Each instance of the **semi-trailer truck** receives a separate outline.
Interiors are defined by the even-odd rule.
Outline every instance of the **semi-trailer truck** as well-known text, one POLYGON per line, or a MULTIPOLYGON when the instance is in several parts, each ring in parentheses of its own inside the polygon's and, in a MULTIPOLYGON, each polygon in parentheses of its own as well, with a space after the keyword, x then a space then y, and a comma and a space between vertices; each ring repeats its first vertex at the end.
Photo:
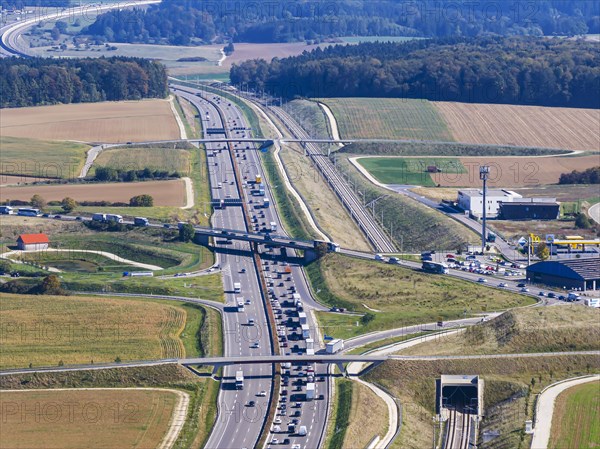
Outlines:
POLYGON ((422 264, 422 270, 430 273, 441 274, 448 274, 449 272, 449 268, 447 264, 443 263, 439 263, 431 261, 423 261, 422 264))
POLYGON ((92 217, 92 219, 93 221, 102 222, 106 221, 106 214, 100 213, 94 213, 92 217))
POLYGON ((235 385, 237 390, 243 390, 244 386, 244 380, 243 371, 239 370, 241 371, 236 371, 235 380, 235 385))
POLYGON ((237 298, 237 311, 239 312, 243 312, 245 308, 244 305, 244 300, 242 297, 238 297, 240 298, 237 298))
POLYGON ((337 353, 338 352, 344 349, 344 344, 342 339, 335 339, 328 341, 326 345, 326 353, 331 354, 337 353))
POLYGON ((306 400, 309 401, 313 400, 315 397, 315 384, 314 382, 310 382, 306 384, 306 400))
POLYGON ((121 215, 111 214, 106 214, 106 221, 109 222, 123 223, 123 218, 121 215))

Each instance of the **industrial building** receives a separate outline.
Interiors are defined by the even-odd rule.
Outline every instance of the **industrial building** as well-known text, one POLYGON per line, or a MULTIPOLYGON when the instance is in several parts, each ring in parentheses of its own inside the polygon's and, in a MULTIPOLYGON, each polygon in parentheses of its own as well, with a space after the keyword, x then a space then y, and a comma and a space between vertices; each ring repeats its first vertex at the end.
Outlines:
POLYGON ((48 249, 49 245, 49 239, 47 235, 42 233, 37 234, 23 234, 18 237, 17 242, 18 249, 24 251, 36 251, 48 249))
MULTIPOLYGON (((501 189, 488 189, 486 192, 486 214, 488 218, 492 218, 497 217, 499 211, 500 203, 508 203, 522 198, 522 195, 512 191, 501 189)), ((483 191, 480 189, 466 189, 458 191, 457 205, 464 210, 469 212, 472 216, 478 217, 482 217, 483 213, 483 191)))
POLYGON ((523 200, 508 202, 501 202, 499 206, 498 218, 505 220, 555 220, 559 218, 560 214, 560 204, 549 198, 539 202, 540 198, 532 198, 523 200))
POLYGON ((579 290, 584 291, 600 289, 600 258, 594 257, 592 258, 585 258, 539 262, 531 265, 527 269, 527 277, 528 281, 571 290, 579 290))

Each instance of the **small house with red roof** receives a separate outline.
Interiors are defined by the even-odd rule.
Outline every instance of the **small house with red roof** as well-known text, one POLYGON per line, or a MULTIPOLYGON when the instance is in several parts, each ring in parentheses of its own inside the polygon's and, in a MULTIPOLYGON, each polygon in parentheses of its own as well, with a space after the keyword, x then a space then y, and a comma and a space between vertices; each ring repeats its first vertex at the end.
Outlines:
POLYGON ((29 251, 44 250, 49 248, 49 237, 43 233, 37 234, 23 234, 18 237, 17 242, 18 249, 24 251, 29 251))

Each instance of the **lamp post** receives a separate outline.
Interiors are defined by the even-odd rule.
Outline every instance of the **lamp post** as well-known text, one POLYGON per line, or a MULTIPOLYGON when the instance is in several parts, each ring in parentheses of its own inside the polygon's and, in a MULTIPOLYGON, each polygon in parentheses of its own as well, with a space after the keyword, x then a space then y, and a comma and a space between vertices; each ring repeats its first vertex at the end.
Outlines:
POLYGON ((489 176, 490 170, 490 166, 480 166, 480 178, 483 182, 483 203, 482 226, 482 251, 481 249, 482 255, 485 251, 486 241, 486 211, 487 213, 486 195, 487 181, 489 176))

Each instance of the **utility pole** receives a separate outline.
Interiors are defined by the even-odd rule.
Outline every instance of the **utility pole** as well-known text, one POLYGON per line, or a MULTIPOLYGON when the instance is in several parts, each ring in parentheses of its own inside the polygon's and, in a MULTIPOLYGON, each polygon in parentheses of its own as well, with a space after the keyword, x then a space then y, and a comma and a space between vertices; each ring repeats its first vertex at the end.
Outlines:
POLYGON ((485 251, 486 241, 486 218, 487 212, 486 195, 487 181, 489 176, 490 168, 489 166, 480 166, 480 178, 483 182, 483 203, 482 226, 482 250, 481 248, 482 255, 485 251))

